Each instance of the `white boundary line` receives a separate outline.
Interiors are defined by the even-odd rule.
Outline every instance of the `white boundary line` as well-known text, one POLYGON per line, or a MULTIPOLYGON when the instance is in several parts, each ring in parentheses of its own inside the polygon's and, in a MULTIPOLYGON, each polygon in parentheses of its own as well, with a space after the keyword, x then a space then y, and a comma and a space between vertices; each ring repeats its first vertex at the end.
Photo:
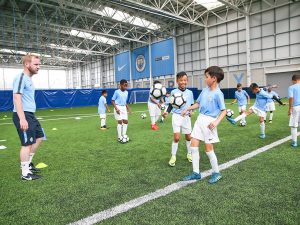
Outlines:
MULTIPOLYGON (((134 199, 127 202, 106 210, 100 212, 70 224, 68 225, 87 225, 94 224, 113 217, 119 214, 126 212, 130 210, 146 203, 152 200, 154 200, 167 195, 173 192, 183 188, 188 185, 189 185, 198 181, 192 180, 194 181, 181 181, 172 184, 156 191, 134 199)), ((246 154, 242 156, 229 161, 219 166, 220 170, 224 170, 233 166, 241 162, 249 159, 257 155, 273 148, 291 139, 291 136, 289 136, 284 138, 246 154)), ((207 177, 211 174, 212 170, 208 170, 201 173, 203 179, 207 177)), ((300 135, 299 131, 297 135, 300 135)))

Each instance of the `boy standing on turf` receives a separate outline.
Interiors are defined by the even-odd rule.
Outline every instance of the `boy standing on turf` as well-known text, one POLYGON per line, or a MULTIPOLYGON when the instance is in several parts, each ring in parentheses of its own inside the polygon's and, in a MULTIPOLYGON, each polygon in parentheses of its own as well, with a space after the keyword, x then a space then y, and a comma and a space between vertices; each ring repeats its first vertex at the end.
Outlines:
MULTIPOLYGON (((266 111, 266 118, 265 116, 264 120, 266 123, 267 112, 269 112, 269 123, 272 123, 273 113, 275 110, 275 104, 273 99, 269 99, 267 100, 266 111)), ((270 94, 277 97, 279 100, 279 96, 276 92, 272 90, 272 86, 270 84, 267 89, 268 94, 270 94)))
POLYGON ((130 109, 127 103, 128 94, 127 87, 128 89, 128 84, 127 80, 121 79, 119 89, 115 91, 113 96, 112 99, 112 104, 114 108, 114 116, 118 123, 117 128, 118 137, 118 141, 120 141, 122 137, 122 136, 126 135, 127 131, 128 123, 128 116, 127 109, 130 113, 130 109))
POLYGON ((293 85, 291 85, 288 89, 289 105, 288 116, 290 116, 289 126, 291 127, 291 131, 292 141, 291 145, 292 147, 296 147, 298 146, 297 141, 297 129, 299 125, 300 121, 300 74, 297 74, 292 76, 292 81, 293 85))
MULTIPOLYGON (((235 98, 233 102, 230 103, 233 104, 236 102, 238 102, 238 107, 239 113, 240 115, 245 112, 246 112, 247 103, 250 104, 250 98, 248 94, 245 90, 242 89, 242 85, 243 84, 239 83, 237 85, 237 91, 235 91, 235 98)), ((246 122, 245 117, 242 121, 246 122)))
POLYGON ((36 174, 39 170, 33 165, 32 160, 39 146, 42 142, 44 135, 43 131, 39 122, 36 118, 34 114, 36 110, 35 95, 35 89, 32 80, 32 76, 38 73, 40 65, 40 58, 35 55, 27 55, 23 57, 23 72, 15 77, 13 83, 13 101, 14 105, 13 114, 13 121, 18 133, 21 143, 20 157, 22 174, 21 177, 22 180, 34 180, 42 178, 36 174))
MULTIPOLYGON (((150 92, 149 94, 148 107, 151 123, 151 129, 154 130, 158 130, 159 128, 156 123, 161 115, 161 107, 162 107, 161 103, 165 103, 164 102, 162 97, 157 99, 152 96, 150 92)), ((153 86, 154 85, 161 82, 157 80, 153 82, 153 86)))
POLYGON ((192 174, 187 176, 182 179, 186 181, 191 180, 200 180, 201 176, 199 166, 200 157, 198 148, 201 141, 205 143, 205 150, 210 162, 213 172, 209 180, 211 184, 215 183, 222 178, 221 174, 219 171, 218 161, 215 153, 213 144, 219 142, 217 130, 217 126, 226 115, 226 111, 224 99, 224 96, 219 87, 219 83, 224 79, 224 73, 222 69, 217 66, 211 66, 205 70, 205 81, 208 87, 204 88, 196 101, 196 103, 185 110, 182 111, 181 115, 186 115, 187 112, 199 108, 199 115, 195 123, 191 136, 192 137, 191 144, 191 149, 193 170, 192 174))
POLYGON ((106 122, 106 111, 110 112, 110 110, 107 104, 106 98, 107 96, 107 90, 103 90, 100 99, 99 97, 98 108, 98 112, 100 119, 100 129, 104 130, 107 129, 106 122))
POLYGON ((184 98, 186 99, 186 104, 179 109, 172 108, 172 104, 169 104, 167 111, 163 114, 165 118, 172 110, 172 125, 174 134, 173 139, 171 150, 171 158, 169 161, 169 166, 175 166, 176 160, 176 155, 180 138, 180 131, 185 135, 187 151, 187 158, 189 162, 192 162, 192 158, 190 145, 192 128, 191 123, 190 112, 186 112, 185 114, 181 115, 182 111, 183 111, 189 107, 194 104, 194 99, 193 92, 186 88, 188 83, 188 75, 184 72, 179 72, 176 76, 176 80, 178 88, 172 90, 171 95, 178 93, 182 93, 184 98))
POLYGON ((269 99, 273 99, 277 101, 282 105, 284 104, 274 95, 268 93, 261 88, 255 83, 250 84, 250 88, 255 96, 256 94, 256 99, 254 105, 250 107, 248 111, 235 118, 235 119, 227 117, 227 119, 230 123, 234 124, 238 121, 245 118, 245 117, 250 115, 254 113, 258 116, 259 116, 260 128, 260 135, 259 137, 263 139, 265 138, 265 126, 264 119, 266 116, 266 110, 267 100, 269 99))

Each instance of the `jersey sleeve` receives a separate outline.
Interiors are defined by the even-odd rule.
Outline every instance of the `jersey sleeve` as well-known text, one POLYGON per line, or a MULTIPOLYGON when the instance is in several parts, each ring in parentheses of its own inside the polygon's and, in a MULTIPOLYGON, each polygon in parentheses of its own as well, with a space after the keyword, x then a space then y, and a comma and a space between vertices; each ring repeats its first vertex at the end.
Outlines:
POLYGON ((192 90, 190 93, 190 100, 192 106, 194 103, 194 96, 192 90))
POLYGON ((261 94, 260 92, 261 96, 265 97, 263 98, 272 99, 274 95, 275 94, 269 94, 265 92, 261 92, 261 94))
POLYGON ((220 110, 222 111, 226 109, 225 105, 224 96, 224 95, 221 91, 219 94, 218 92, 217 99, 217 103, 219 107, 220 110))
POLYGON ((115 101, 117 98, 117 91, 115 91, 113 96, 112 99, 113 100, 115 101))
POLYGON ((245 96, 248 97, 249 97, 249 95, 245 90, 243 91, 245 96))
POLYGON ((14 80, 13 85, 13 93, 16 94, 23 94, 25 86, 25 81, 22 75, 20 76, 19 76, 14 80))
POLYGON ((235 91, 234 96, 234 98, 237 99, 237 93, 235 91))
POLYGON ((288 89, 288 96, 289 98, 293 98, 293 88, 291 85, 288 89))
POLYGON ((200 106, 200 102, 203 90, 202 91, 199 95, 196 101, 200 106))

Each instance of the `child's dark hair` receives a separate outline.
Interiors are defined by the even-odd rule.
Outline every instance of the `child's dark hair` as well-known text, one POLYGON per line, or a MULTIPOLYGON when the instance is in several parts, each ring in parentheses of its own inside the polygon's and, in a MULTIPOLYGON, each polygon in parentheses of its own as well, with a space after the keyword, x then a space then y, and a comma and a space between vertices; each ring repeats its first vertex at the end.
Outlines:
POLYGON ((216 78, 218 83, 220 83, 224 78, 224 73, 222 69, 220 67, 216 66, 210 66, 212 67, 208 67, 205 71, 205 73, 208 73, 211 77, 215 77, 216 78))
POLYGON ((104 91, 103 89, 101 94, 103 94, 101 95, 107 94, 107 90, 104 89, 104 91))
POLYGON ((252 90, 253 90, 259 87, 256 83, 251 83, 250 88, 252 90))
POLYGON ((300 74, 295 74, 292 76, 292 80, 295 81, 300 80, 300 74))
POLYGON ((161 83, 159 80, 156 80, 152 83, 154 84, 161 83))
POLYGON ((126 81, 128 80, 123 79, 120 81, 120 85, 122 85, 129 82, 126 81))
POLYGON ((176 79, 177 80, 185 76, 187 76, 186 72, 182 71, 178 73, 177 72, 176 79))
POLYGON ((239 83, 237 84, 237 88, 239 88, 243 86, 241 85, 243 84, 239 83))

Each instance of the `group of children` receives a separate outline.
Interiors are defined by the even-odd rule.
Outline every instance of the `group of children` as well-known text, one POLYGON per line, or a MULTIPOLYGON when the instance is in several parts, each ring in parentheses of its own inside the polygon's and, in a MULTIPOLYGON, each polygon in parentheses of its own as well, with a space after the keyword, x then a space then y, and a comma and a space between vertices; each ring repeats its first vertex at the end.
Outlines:
MULTIPOLYGON (((224 79, 224 73, 222 69, 216 66, 211 66, 205 70, 205 80, 207 87, 203 89, 195 103, 192 91, 187 89, 188 77, 185 72, 181 72, 176 75, 177 88, 167 95, 165 99, 158 99, 154 98, 150 95, 148 102, 148 106, 151 122, 151 130, 158 130, 157 122, 161 113, 162 104, 167 104, 167 109, 162 113, 164 119, 172 112, 173 141, 171 148, 171 157, 169 161, 169 166, 175 166, 176 162, 176 155, 181 132, 185 135, 187 151, 187 160, 192 163, 193 172, 189 175, 183 178, 183 180, 197 180, 201 179, 201 174, 199 168, 200 157, 198 148, 202 141, 205 146, 205 150, 210 162, 213 171, 209 181, 212 185, 222 178, 219 168, 218 163, 213 144, 219 142, 217 127, 222 120, 226 115, 226 110, 224 96, 219 87, 219 83, 224 79), (169 96, 179 92, 186 98, 186 104, 178 109, 169 104, 169 96), (192 111, 199 108, 199 114, 193 128, 192 129, 191 120, 192 111)), ((235 124, 240 120, 245 122, 245 118, 254 113, 259 117, 260 127, 260 138, 266 138, 265 131, 266 112, 270 111, 269 123, 272 123, 273 113, 275 110, 274 100, 283 105, 279 98, 278 94, 273 91, 271 85, 265 90, 259 87, 255 82, 250 85, 251 90, 256 96, 255 104, 246 111, 247 104, 250 104, 250 98, 247 92, 242 89, 242 85, 238 83, 235 95, 235 100, 230 104, 238 103, 239 113, 240 114, 237 118, 226 117, 230 123, 235 124)), ((128 116, 127 109, 130 112, 127 102, 128 94, 127 88, 128 84, 126 80, 120 80, 120 88, 116 90, 112 98, 112 104, 114 108, 114 115, 118 123, 117 127, 118 141, 122 136, 126 135, 128 123, 128 116)), ((289 109, 290 123, 292 138, 292 146, 297 148, 297 130, 300 120, 300 75, 294 75, 292 78, 293 85, 289 87, 289 109)), ((106 129, 105 118, 105 109, 109 110, 105 99, 107 92, 103 90, 99 103, 99 112, 101 123, 101 129, 106 129)))

